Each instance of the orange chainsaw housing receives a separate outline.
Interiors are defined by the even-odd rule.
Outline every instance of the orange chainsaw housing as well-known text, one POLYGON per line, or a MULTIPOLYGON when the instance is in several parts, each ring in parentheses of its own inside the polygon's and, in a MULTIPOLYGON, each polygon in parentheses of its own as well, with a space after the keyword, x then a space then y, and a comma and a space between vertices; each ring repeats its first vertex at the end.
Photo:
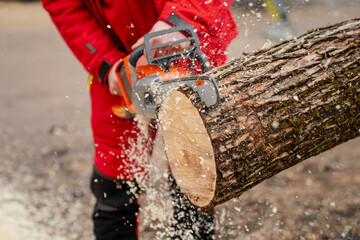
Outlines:
MULTIPOLYGON (((131 96, 129 96, 126 90, 122 79, 120 75, 120 69, 123 63, 125 69, 126 77, 133 89, 133 82, 131 78, 131 71, 129 65, 129 59, 130 55, 129 55, 119 61, 115 67, 115 70, 118 84, 124 101, 120 101, 119 100, 120 104, 112 106, 112 110, 115 115, 121 118, 126 118, 127 109, 131 113, 135 114, 136 110, 133 103, 131 101, 131 96)), ((170 66, 169 72, 163 72, 160 67, 152 65, 141 65, 136 67, 136 71, 138 80, 139 80, 149 75, 154 75, 152 74, 160 75, 163 81, 176 79, 189 76, 191 75, 190 72, 181 67, 177 66, 170 66)), ((197 85, 202 85, 202 82, 197 83, 197 85)))

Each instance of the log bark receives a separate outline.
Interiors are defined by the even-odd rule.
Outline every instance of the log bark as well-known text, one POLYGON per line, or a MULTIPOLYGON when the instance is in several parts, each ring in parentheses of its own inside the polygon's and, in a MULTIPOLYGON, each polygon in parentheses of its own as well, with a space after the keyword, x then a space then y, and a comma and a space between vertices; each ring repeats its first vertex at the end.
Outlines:
POLYGON ((334 25, 314 30, 295 39, 281 43, 269 49, 263 49, 228 63, 206 74, 216 79, 220 90, 221 102, 216 109, 205 109, 198 97, 187 89, 180 89, 169 94, 161 108, 159 117, 164 137, 165 149, 173 175, 181 189, 193 205, 206 209, 211 208, 240 195, 247 190, 285 169, 360 135, 360 19, 354 19, 334 25))

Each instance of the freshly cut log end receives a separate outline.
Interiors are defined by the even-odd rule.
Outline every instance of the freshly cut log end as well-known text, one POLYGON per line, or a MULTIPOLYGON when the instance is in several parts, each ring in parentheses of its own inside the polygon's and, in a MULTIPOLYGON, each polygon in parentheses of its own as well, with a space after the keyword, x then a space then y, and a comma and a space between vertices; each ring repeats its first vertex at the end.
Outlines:
POLYGON ((216 167, 213 147, 208 133, 197 109, 186 95, 179 91, 172 91, 162 105, 159 114, 160 123, 163 134, 166 155, 167 155, 171 171, 175 178, 178 185, 191 203, 198 207, 203 207, 208 206, 214 197, 216 185, 216 167))

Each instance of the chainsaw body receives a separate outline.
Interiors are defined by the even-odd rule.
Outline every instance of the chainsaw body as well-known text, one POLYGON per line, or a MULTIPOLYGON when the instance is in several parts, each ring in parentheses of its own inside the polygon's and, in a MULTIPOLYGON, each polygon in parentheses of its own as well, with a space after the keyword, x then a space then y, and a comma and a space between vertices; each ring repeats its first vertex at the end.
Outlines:
POLYGON ((135 114, 139 114, 147 118, 156 119, 160 105, 171 90, 184 86, 190 87, 193 91, 198 93, 200 99, 204 102, 207 107, 213 107, 217 105, 220 100, 218 87, 214 78, 203 75, 194 75, 194 63, 196 59, 199 63, 203 73, 210 71, 210 65, 205 55, 199 49, 199 40, 192 26, 186 24, 181 26, 145 35, 144 40, 145 44, 134 50, 131 54, 120 61, 116 67, 116 73, 118 82, 123 98, 124 102, 112 108, 115 115, 122 118, 133 118, 135 114), (183 32, 189 37, 169 43, 154 46, 150 46, 150 39, 159 36, 179 31, 183 32), (191 46, 186 50, 168 55, 155 58, 151 55, 152 50, 171 46, 184 42, 189 42, 191 46), (178 66, 172 66, 172 62, 179 59, 189 59, 189 69, 187 70, 178 66), (137 61, 146 51, 146 57, 149 65, 145 65, 136 67, 137 61))

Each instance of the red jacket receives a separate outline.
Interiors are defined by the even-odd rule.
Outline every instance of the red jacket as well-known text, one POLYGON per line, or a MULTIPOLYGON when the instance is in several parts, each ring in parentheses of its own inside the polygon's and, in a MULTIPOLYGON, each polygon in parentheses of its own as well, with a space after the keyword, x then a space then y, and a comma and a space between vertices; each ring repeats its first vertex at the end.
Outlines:
POLYGON ((104 174, 113 178, 134 179, 133 162, 129 159, 130 155, 129 150, 137 139, 138 130, 133 120, 119 119, 112 114, 111 106, 118 104, 121 98, 110 94, 107 84, 101 84, 98 80, 104 80, 112 65, 119 59, 129 54, 132 46, 137 40, 149 31, 157 20, 167 21, 172 11, 195 28, 199 36, 202 51, 208 56, 213 67, 223 64, 226 59, 226 48, 230 42, 237 34, 237 29, 229 9, 233 0, 116 0, 42 0, 43 6, 47 10, 62 36, 74 54, 90 74, 94 76, 90 91, 92 106, 92 115, 91 119, 95 150, 95 155, 94 159, 97 169, 104 174))

